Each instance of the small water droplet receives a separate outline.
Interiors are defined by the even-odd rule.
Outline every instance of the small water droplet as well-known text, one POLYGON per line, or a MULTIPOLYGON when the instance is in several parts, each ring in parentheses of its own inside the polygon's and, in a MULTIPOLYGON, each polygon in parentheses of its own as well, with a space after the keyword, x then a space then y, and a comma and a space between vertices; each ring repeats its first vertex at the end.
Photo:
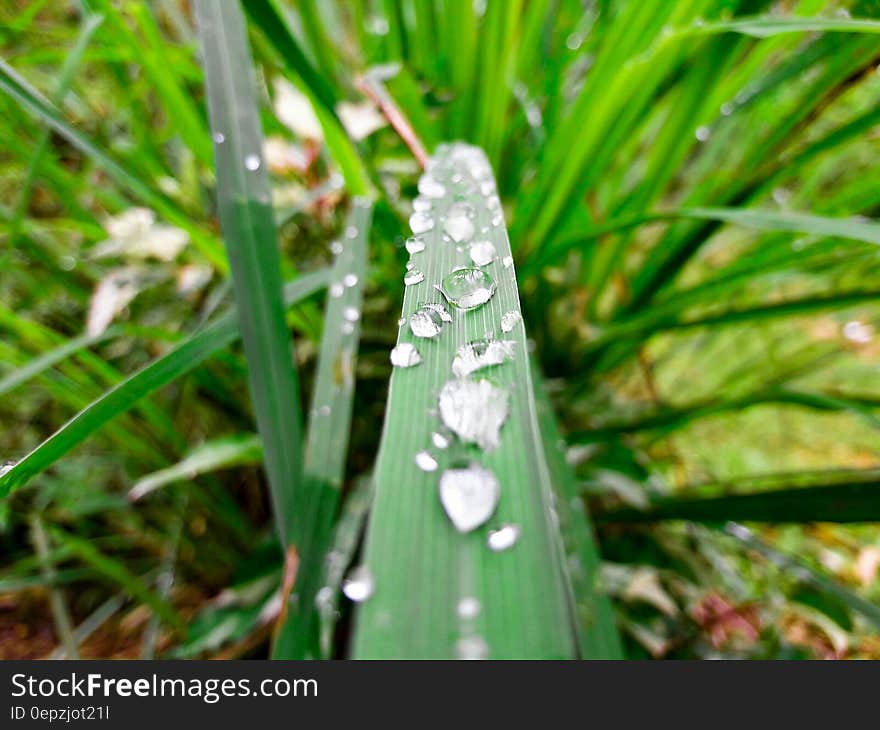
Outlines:
POLYGON ((419 469, 428 472, 434 472, 438 467, 438 462, 428 451, 423 450, 416 453, 414 460, 419 469))
POLYGON ((433 206, 432 202, 428 199, 423 197, 418 197, 413 200, 413 210, 417 212, 425 212, 431 210, 433 206))
POLYGON ((460 619, 469 620, 477 617, 481 610, 481 605, 479 600, 474 597, 464 597, 459 600, 457 607, 457 614, 460 619))
POLYGON ((225 135, 221 132, 217 132, 213 134, 213 139, 216 144, 222 144, 225 140, 225 135))
POLYGON ((842 331, 845 338, 850 341, 859 344, 868 344, 873 338, 873 329, 870 325, 857 320, 853 320, 846 323, 843 327, 842 331))
POLYGON ((355 326, 353 322, 344 321, 341 329, 343 334, 348 335, 353 334, 355 330, 355 326))
POLYGON ((516 310, 511 310, 505 313, 504 313, 501 319, 501 330, 506 333, 512 331, 522 319, 520 312, 516 310))
POLYGON ((338 256, 344 251, 344 245, 339 241, 333 241, 330 245, 330 249, 331 253, 338 256))
POLYGON ((497 479, 491 471, 474 462, 463 468, 453 468, 445 470, 439 480, 440 501, 447 515, 457 530, 463 533, 472 531, 487 521, 495 511, 500 497, 500 486, 497 479))
POLYGON ((405 276, 403 281, 405 286, 409 286, 417 284, 425 280, 425 275, 421 270, 413 268, 414 269, 409 270, 405 276))
POLYGON ((399 318, 397 323, 399 327, 401 327, 406 324, 407 318, 403 316, 399 318))
POLYGON ((704 125, 697 128, 695 132, 695 136, 698 141, 703 142, 707 141, 709 138, 711 133, 711 129, 707 126, 704 125))
POLYGON ((351 225, 346 227, 344 235, 349 239, 353 239, 357 237, 358 231, 357 227, 351 225))
POLYGON ((13 460, 8 460, 0 464, 0 476, 2 476, 11 470, 15 466, 17 462, 13 460))
POLYGON ((492 218, 490 222, 493 227, 499 227, 503 222, 503 215, 500 213, 496 213, 492 218))
POLYGON ((406 242, 405 247, 409 254, 415 254, 425 250, 426 246, 424 239, 421 237, 418 236, 414 237, 410 237, 406 242))
POLYGON ((492 551, 499 552, 507 550, 511 548, 515 545, 519 538, 521 531, 519 526, 511 524, 504 524, 499 529, 490 531, 487 538, 487 545, 492 551))
POLYGON ((512 257, 510 256, 506 256, 502 261, 502 263, 505 268, 509 268, 513 265, 514 261, 512 257))
POLYGON ((393 348, 390 353, 390 360, 393 366, 397 367, 406 368, 415 366, 421 363, 422 359, 416 347, 410 343, 400 343, 393 348))
POLYGON ((446 189, 444 185, 431 176, 426 174, 421 177, 418 183, 418 190, 421 195, 427 198, 442 198, 446 193, 446 189))
POLYGON ((353 273, 349 273, 344 276, 343 281, 344 286, 350 288, 356 286, 359 280, 357 275, 353 273))
POLYGON ((496 192, 496 184, 492 179, 482 181, 480 184, 479 189, 481 194, 485 197, 489 197, 496 192))
POLYGON ((461 309, 472 309, 488 302, 495 293, 496 285, 491 276, 486 272, 478 268, 469 268, 465 267, 453 271, 444 278, 440 286, 440 290, 449 303, 461 309))
POLYGON ((478 266, 485 266, 491 263, 495 258, 496 251, 494 245, 489 241, 481 241, 471 244, 469 252, 471 260, 478 266))
POLYGON ((360 314, 359 310, 355 307, 346 307, 343 312, 343 316, 346 321, 351 322, 357 322, 360 318, 360 314))
POLYGON ((449 437, 439 432, 433 432, 431 437, 432 443, 436 448, 441 449, 445 449, 449 447, 450 441, 449 437))
POLYGON ((720 111, 723 116, 728 116, 732 114, 734 107, 730 102, 726 102, 720 106, 720 111))
POLYGON ((250 154, 245 157, 244 164, 247 170, 254 171, 258 170, 261 165, 261 161, 259 156, 255 154, 250 154))
POLYGON ((467 209, 459 205, 450 207, 444 222, 444 230, 454 242, 459 243, 468 241, 473 237, 475 230, 474 224, 469 214, 467 209))
POLYGON ((319 415, 324 416, 329 416, 331 412, 331 410, 330 406, 325 404, 320 407, 318 411, 319 415))
POLYGON ((480 369, 501 364, 508 360, 512 359, 514 355, 515 341, 507 340, 484 339, 471 342, 461 346, 458 350, 452 363, 452 373, 459 377, 464 377, 480 369))
POLYGON ((482 637, 476 636, 470 636, 460 639, 456 644, 456 649, 457 657, 461 660, 486 660, 489 656, 489 647, 486 641, 482 637))
POLYGON ((362 602, 367 600, 373 595, 375 588, 375 582, 372 574, 367 566, 360 566, 353 569, 348 575, 343 584, 342 590, 346 597, 355 602, 362 602))
POLYGON ((342 296, 344 292, 344 285, 341 283, 335 283, 331 285, 329 290, 330 296, 334 298, 338 298, 342 296))
POLYGON ((432 338, 439 334, 443 326, 443 320, 438 312, 428 307, 424 306, 410 316, 409 323, 411 331, 416 337, 425 338, 432 338))
POLYGON ((428 232, 434 228, 434 218, 427 212, 420 211, 413 213, 409 220, 409 224, 412 231, 416 235, 428 232))
POLYGON ((466 443, 475 443, 483 449, 492 449, 498 446, 500 441, 500 431, 509 413, 508 392, 497 387, 487 380, 471 380, 455 379, 447 382, 441 390, 438 400, 438 408, 442 423, 466 443))

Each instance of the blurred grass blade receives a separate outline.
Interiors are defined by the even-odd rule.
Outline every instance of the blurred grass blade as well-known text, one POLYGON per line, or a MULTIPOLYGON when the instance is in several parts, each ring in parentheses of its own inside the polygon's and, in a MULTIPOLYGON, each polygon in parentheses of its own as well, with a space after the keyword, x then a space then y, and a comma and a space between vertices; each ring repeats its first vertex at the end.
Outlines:
POLYGON ((579 484, 565 459, 565 446, 544 383, 539 381, 536 385, 537 417, 549 468, 551 481, 556 495, 555 503, 572 585, 579 635, 581 657, 585 659, 625 659, 624 652, 610 599, 601 593, 597 583, 600 559, 590 518, 585 505, 579 496, 579 484))
POLYGON ((262 154, 263 142, 253 65, 247 41, 244 18, 239 3, 199 0, 196 4, 197 25, 201 42, 212 133, 215 147, 218 207, 231 270, 248 372, 250 392, 263 449, 277 530, 284 546, 293 541, 296 518, 294 503, 298 490, 302 489, 302 449, 299 389, 291 339, 284 317, 280 256, 274 224, 268 175, 262 154))
POLYGON ((811 585, 818 590, 836 597, 851 609, 861 614, 870 621, 875 627, 880 628, 880 606, 865 599, 835 581, 828 578, 799 559, 781 552, 768 544, 743 525, 730 520, 723 528, 724 532, 737 540, 748 548, 762 554, 769 560, 790 573, 794 573, 801 582, 811 585))
POLYGON ((712 33, 736 32, 759 38, 763 38, 785 33, 808 32, 862 33, 874 34, 880 33, 880 21, 864 18, 842 18, 804 17, 776 15, 766 15, 751 17, 741 17, 725 21, 705 23, 683 32, 701 34, 712 33))
POLYGON ((201 474, 234 466, 259 464, 262 459, 262 447, 260 439, 256 434, 238 434, 233 436, 212 440, 195 448, 180 461, 174 465, 147 475, 138 480, 128 492, 129 499, 137 500, 157 489, 179 481, 189 481, 201 474))
POLYGON ((40 562, 41 572, 49 591, 50 606, 57 635, 56 637, 61 643, 67 656, 71 659, 78 659, 78 641, 74 634, 73 626, 66 600, 62 591, 55 583, 56 572, 50 551, 49 540, 41 518, 37 513, 33 513, 30 520, 31 534, 31 539, 40 562))
POLYGON ((405 288, 403 314, 408 318, 424 304, 445 304, 453 317, 448 323, 429 317, 442 330, 432 339, 416 338, 405 324, 399 329, 398 342, 417 347, 422 364, 393 370, 375 477, 376 494, 367 532, 364 565, 374 578, 375 594, 358 608, 353 648, 355 658, 450 658, 487 655, 492 658, 569 658, 577 653, 569 585, 558 530, 551 517, 552 489, 537 424, 527 348, 509 244, 488 162, 481 150, 463 145, 443 145, 427 168, 444 188, 443 196, 430 199, 431 210, 415 218, 426 247, 413 255, 410 277, 423 278, 405 288), (447 449, 438 448, 432 433, 444 431, 437 410, 439 389, 454 378, 450 366, 460 346, 495 335, 512 343, 513 359, 473 376, 483 390, 509 398, 510 412, 500 434, 500 446, 487 452, 454 439, 447 449), (456 530, 438 499, 438 479, 446 470, 470 463, 492 471, 500 486, 500 501, 487 523, 464 534, 456 530), (492 242, 494 259, 484 270, 498 287, 484 305, 464 312, 447 303, 434 288, 456 267, 472 263, 464 247, 445 241, 444 222, 452 204, 460 205, 449 221, 468 242, 462 215, 471 215, 474 239, 492 242), (508 523, 512 526, 505 534, 520 535, 510 549, 496 552, 487 546, 488 533, 508 523), (415 456, 429 451, 428 471, 417 466, 415 456), (501 316, 509 313, 504 329, 501 316))
MULTIPOLYGON (((75 640, 79 645, 83 643, 120 610, 125 603, 125 596, 118 595, 110 598, 101 604, 78 625, 73 632, 75 640)), ((63 646, 56 649, 48 658, 55 659, 69 659, 73 658, 63 646)))
MULTIPOLYGON (((240 336, 235 312, 228 312, 176 347, 126 379, 94 401, 7 471, 0 475, 0 498, 4 497, 47 468, 108 422, 129 409, 143 397, 192 370, 216 352, 238 340, 240 336)), ((287 287, 285 298, 288 304, 294 304, 326 285, 327 271, 319 271, 302 276, 287 287)))
POLYGON ((154 209, 170 222, 186 230, 194 242, 215 267, 225 272, 226 264, 213 239, 193 225, 190 217, 181 211, 167 198, 132 174, 90 139, 65 120, 59 111, 10 66, 0 58, 0 88, 30 113, 39 118, 57 133, 90 158, 121 186, 127 189, 143 203, 154 209))
POLYGON ((370 201, 358 197, 354 202, 341 240, 336 243, 342 246, 331 271, 331 281, 324 317, 324 329, 312 397, 304 456, 304 481, 309 485, 298 505, 298 513, 303 528, 297 543, 299 564, 296 582, 284 621, 276 637, 272 654, 277 658, 300 658, 317 655, 317 632, 315 598, 320 586, 325 550, 330 539, 344 477, 351 424, 363 291, 367 274, 368 246, 372 209, 370 201))
POLYGON ((88 540, 53 527, 50 532, 57 541, 69 549, 71 553, 122 588, 130 598, 145 604, 167 624, 176 630, 185 630, 186 623, 174 607, 157 593, 148 587, 143 580, 129 571, 121 561, 103 554, 88 540))
POLYGON ((806 487, 780 488, 748 494, 740 494, 698 499, 681 498, 658 501, 645 510, 626 509, 609 512, 596 518, 603 522, 648 522, 677 519, 699 522, 723 522, 729 520, 774 523, 801 523, 814 522, 857 523, 880 522, 880 480, 859 480, 806 487))

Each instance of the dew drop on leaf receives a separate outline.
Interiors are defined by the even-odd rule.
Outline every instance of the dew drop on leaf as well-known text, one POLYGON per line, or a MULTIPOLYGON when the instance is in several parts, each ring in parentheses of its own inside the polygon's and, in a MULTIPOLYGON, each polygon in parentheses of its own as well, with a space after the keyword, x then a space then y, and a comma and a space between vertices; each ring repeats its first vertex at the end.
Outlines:
POLYGON ((261 165, 260 157, 255 154, 250 154, 245 157, 244 164, 246 169, 250 171, 255 171, 259 169, 261 165))
POLYGON ((463 660, 483 660, 489 658, 489 647, 486 641, 482 637, 476 636, 470 636, 460 639, 456 644, 456 651, 458 659, 463 660))
POLYGON ((503 315, 501 319, 501 328, 504 333, 511 332, 522 319, 520 312, 516 310, 510 310, 503 315))
POLYGON ((509 413, 508 392, 497 387, 487 380, 475 380, 455 379, 447 382, 442 388, 438 399, 439 413, 444 425, 452 431, 465 443, 476 443, 481 449, 492 449, 498 447, 500 440, 500 431, 509 413))
POLYGON ((521 531, 519 526, 511 524, 505 524, 498 529, 490 531, 487 540, 487 545, 492 551, 499 552, 507 550, 511 548, 515 545, 519 538, 521 531))
POLYGON ((439 480, 440 501, 447 515, 457 530, 463 533, 470 532, 489 520, 496 508, 500 497, 500 485, 492 472, 476 463, 472 463, 462 468, 451 468, 444 471, 439 480))
POLYGON ((414 460, 419 469, 428 472, 434 472, 438 467, 438 462, 428 451, 424 450, 416 453, 414 460))
POLYGON ((495 258, 496 251, 494 245, 489 241, 480 241, 472 244, 469 251, 470 257, 476 266, 485 266, 491 263, 495 258))
POLYGON ((413 233, 417 235, 428 232, 434 228, 434 218, 427 212, 420 211, 413 213, 409 220, 410 227, 413 233))
POLYGON ((390 360, 393 366, 397 367, 406 368, 415 366, 421 363, 422 359, 416 347, 410 343, 400 343, 393 348, 390 353, 390 360))
POLYGON ((418 235, 407 239, 405 246, 408 253, 413 254, 418 253, 424 250, 426 246, 424 239, 418 235))
POLYGON ((351 571, 344 582, 342 589, 345 596, 355 602, 362 602, 367 600, 373 595, 375 588, 375 583, 373 575, 367 566, 358 566, 351 571))
POLYGON ((457 613, 458 617, 464 620, 472 619, 479 615, 481 608, 480 601, 474 597, 462 597, 457 604, 457 613))
POLYGON ((499 340, 485 339, 471 342, 461 346, 458 350, 452 364, 452 373, 459 377, 463 377, 483 368, 502 364, 514 357, 515 340, 499 340))
POLYGON ((440 290, 449 303, 461 309, 472 309, 488 302, 494 294, 496 289, 496 284, 491 275, 481 269, 464 267, 453 271, 442 280, 440 290))
POLYGON ((405 286, 409 286, 417 284, 425 280, 425 275, 421 270, 413 268, 406 273, 403 280, 405 286))

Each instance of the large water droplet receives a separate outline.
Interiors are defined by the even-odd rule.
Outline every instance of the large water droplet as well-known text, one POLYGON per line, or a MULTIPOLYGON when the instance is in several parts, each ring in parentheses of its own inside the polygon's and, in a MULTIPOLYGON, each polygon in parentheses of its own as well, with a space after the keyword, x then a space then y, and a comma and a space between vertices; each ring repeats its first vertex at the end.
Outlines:
POLYGON ((426 174, 421 177, 418 183, 418 190, 420 194, 428 198, 442 198, 446 193, 446 189, 444 185, 431 176, 426 174))
POLYGON ((467 209, 457 206, 452 206, 447 213, 444 223, 444 231, 457 243, 462 243, 468 241, 473 237, 475 230, 474 224, 469 215, 467 209))
POLYGON ((428 472, 434 472, 438 467, 438 462, 428 451, 424 450, 416 453, 414 460, 419 469, 428 472))
POLYGON ((487 544, 490 549, 496 552, 507 550, 514 546, 519 538, 521 531, 519 526, 511 524, 506 524, 497 529, 490 532, 487 538, 487 544))
POLYGON ((511 332, 522 319, 520 312, 516 310, 511 310, 503 314, 501 321, 501 328, 503 332, 511 332))
POLYGON ((470 636, 460 639, 456 644, 456 649, 457 657, 462 660, 483 660, 489 658, 489 647, 486 641, 480 636, 470 636))
POLYGON ((439 312, 429 306, 425 305, 410 316, 409 322, 411 331, 416 337, 425 338, 432 338, 439 334, 444 324, 444 320, 439 312))
POLYGON ((255 171, 259 169, 261 164, 260 157, 256 154, 250 154, 245 157, 244 164, 246 169, 251 171, 255 171))
POLYGON ((489 241, 481 241, 471 244, 469 252, 471 260, 478 266, 485 266, 492 262, 495 258, 496 251, 494 245, 489 241))
POLYGON ((459 600, 457 607, 457 613, 458 617, 464 620, 469 620, 477 617, 481 610, 481 605, 479 600, 474 597, 464 597, 459 600))
POLYGON ((413 268, 406 273, 403 280, 405 286, 409 286, 417 284, 425 280, 425 275, 421 270, 413 268))
POLYGON ((406 241, 405 246, 408 253, 413 254, 421 252, 426 248, 426 244, 423 238, 418 236, 411 237, 406 241))
POLYGON ((463 377, 482 368, 501 364, 507 360, 512 359, 514 355, 515 341, 509 340, 478 340, 466 344, 460 347, 452 363, 452 372, 459 377, 463 377))
POLYGON ((475 443, 483 449, 492 449, 499 445, 500 430, 508 415, 509 409, 507 392, 495 386, 488 380, 457 380, 448 381, 443 387, 438 398, 439 412, 444 425, 451 430, 465 443, 475 443))
POLYGON ((491 276, 486 272, 478 268, 462 268, 452 272, 443 279, 439 288, 444 297, 453 305, 461 309, 471 309, 479 306, 489 301, 496 291, 496 284, 491 276))
POLYGON ((500 496, 500 485, 492 472, 476 463, 472 463, 466 467, 446 469, 439 479, 439 491, 441 503, 447 515, 457 530, 463 533, 471 531, 483 524, 491 517, 497 506, 500 496))
POLYGON ((375 582, 372 574, 367 566, 359 566, 352 570, 344 582, 342 589, 344 594, 351 600, 357 602, 362 602, 367 600, 373 595, 375 588, 375 582))
POLYGON ((406 368, 415 366, 421 363, 422 359, 416 347, 410 343, 400 343, 393 348, 390 353, 390 360, 393 366, 397 367, 406 368))
POLYGON ((413 233, 417 235, 428 232, 434 228, 434 218, 427 212, 420 211, 413 213, 409 220, 410 227, 413 233))

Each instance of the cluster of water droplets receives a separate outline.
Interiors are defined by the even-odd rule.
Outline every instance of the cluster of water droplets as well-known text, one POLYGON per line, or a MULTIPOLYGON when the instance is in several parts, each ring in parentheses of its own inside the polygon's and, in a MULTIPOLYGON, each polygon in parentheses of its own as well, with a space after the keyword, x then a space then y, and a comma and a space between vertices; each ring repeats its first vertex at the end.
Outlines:
MULTIPOLYGON (((407 288, 422 285, 426 276, 418 261, 429 246, 451 246, 471 264, 452 267, 433 287, 442 297, 443 302, 422 300, 415 310, 400 319, 401 336, 411 335, 415 342, 399 341, 389 355, 394 368, 412 368, 424 362, 417 343, 440 337, 445 327, 469 310, 476 310, 491 301, 498 287, 488 268, 495 263, 496 271, 510 268, 514 262, 509 255, 499 261, 494 243, 489 239, 491 229, 504 223, 501 205, 488 162, 481 150, 465 145, 442 146, 420 180, 409 223, 413 234, 404 245, 410 257, 403 279, 407 288), (475 193, 481 196, 489 222, 481 228, 473 201, 475 193)), ((412 455, 414 466, 425 473, 438 473, 437 486, 440 504, 453 526, 460 533, 471 533, 491 520, 499 504, 503 487, 494 473, 474 455, 462 459, 460 449, 446 454, 454 442, 486 453, 498 447, 510 409, 510 393, 481 371, 502 366, 515 357, 516 339, 496 339, 492 332, 484 338, 463 344, 457 349, 451 364, 451 377, 438 392, 436 414, 440 421, 425 448, 412 455)), ((487 658, 490 647, 473 629, 472 622, 482 611, 479 599, 465 594, 456 607, 457 616, 466 630, 455 647, 459 658, 487 658)), ((375 589, 372 573, 363 565, 351 573, 342 590, 352 600, 367 600, 375 589)), ((486 548, 497 553, 514 547, 520 535, 520 526, 504 523, 488 531, 486 548)), ((500 318, 500 330, 507 334, 521 324, 520 312, 511 309, 500 318)))

